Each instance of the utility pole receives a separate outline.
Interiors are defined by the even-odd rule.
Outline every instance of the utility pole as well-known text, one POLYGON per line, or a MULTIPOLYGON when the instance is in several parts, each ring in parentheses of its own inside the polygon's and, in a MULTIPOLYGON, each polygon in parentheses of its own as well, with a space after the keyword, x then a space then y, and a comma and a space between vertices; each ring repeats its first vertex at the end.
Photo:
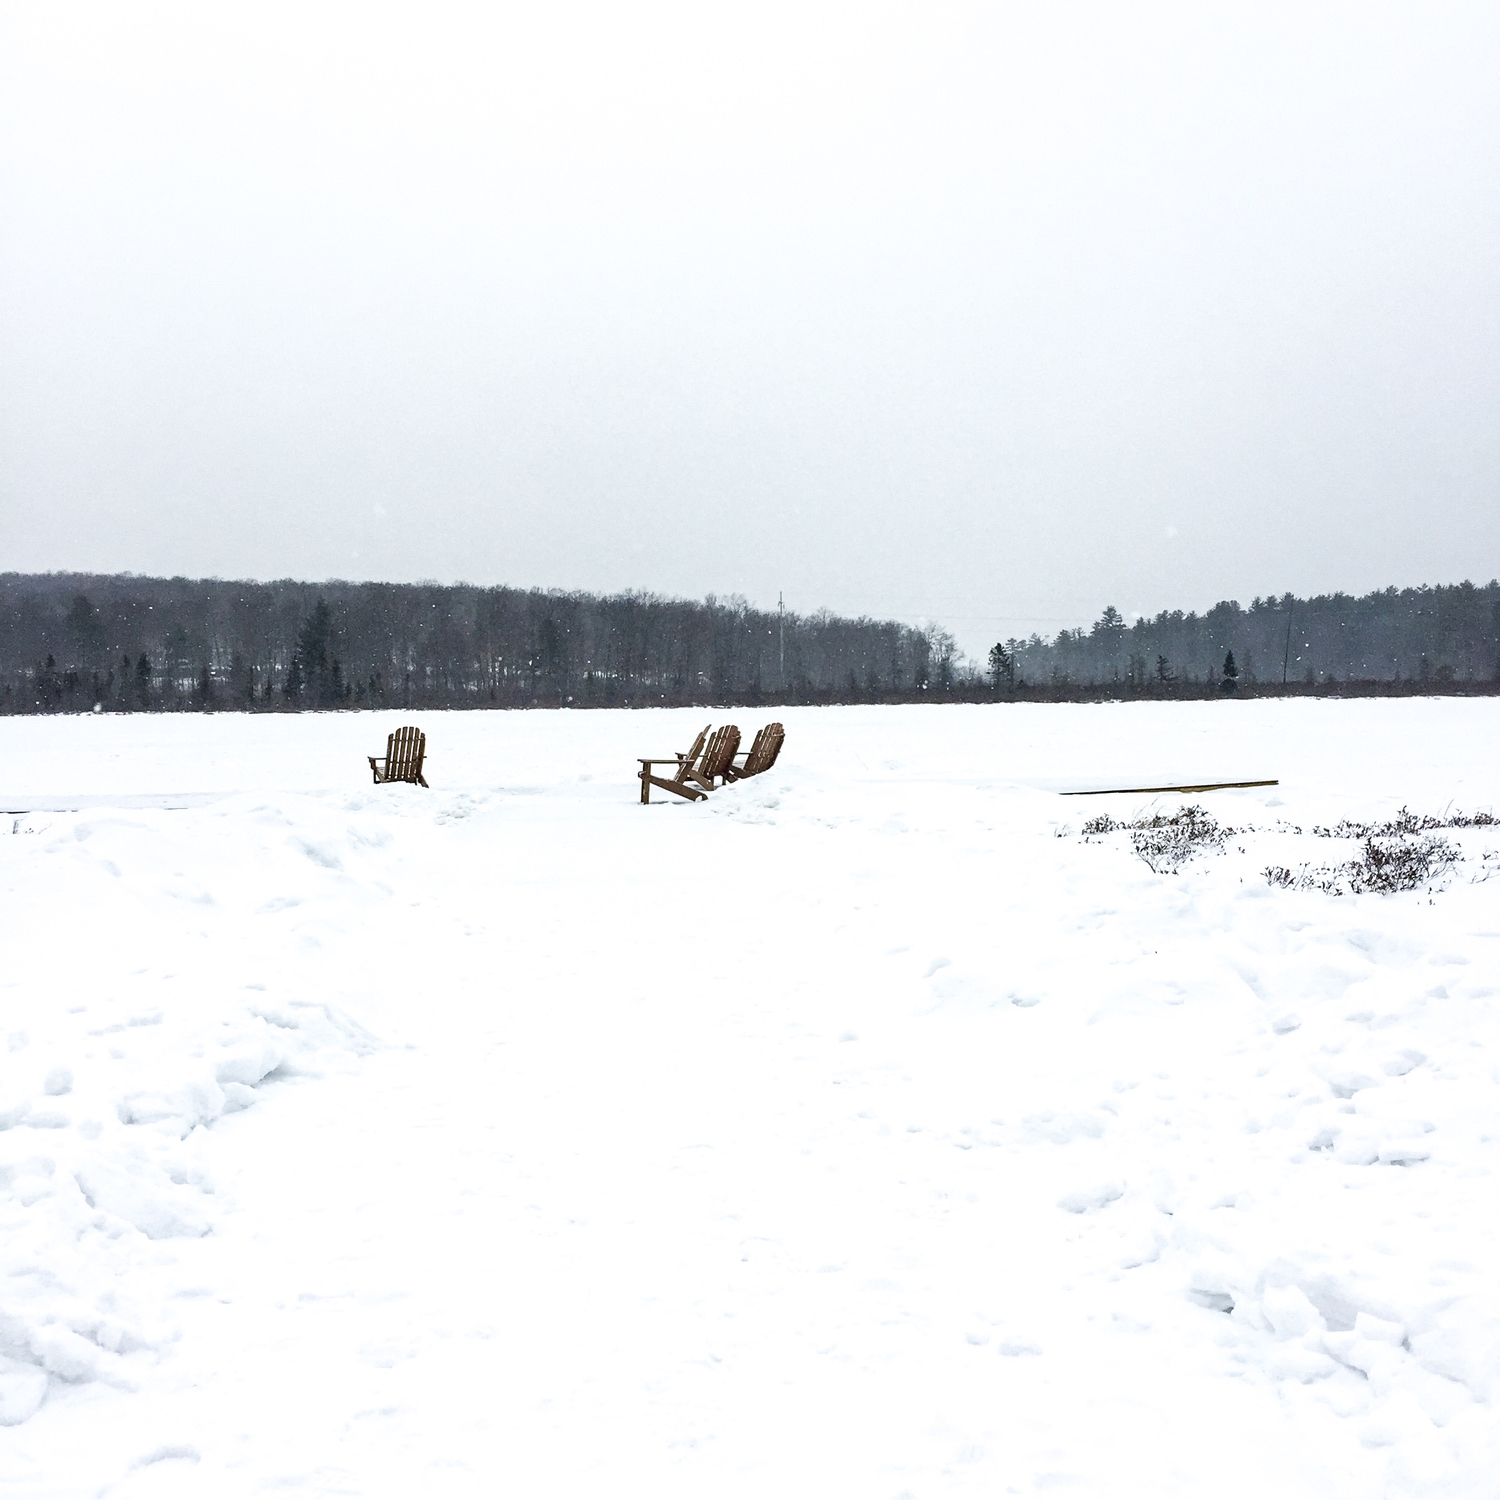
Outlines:
POLYGON ((779 650, 779 685, 784 691, 785 685, 785 631, 784 596, 779 590, 778 599, 779 650))
POLYGON ((1292 622, 1294 605, 1288 607, 1288 623, 1286 635, 1286 642, 1284 652, 1283 679, 1283 686, 1286 685, 1292 622))

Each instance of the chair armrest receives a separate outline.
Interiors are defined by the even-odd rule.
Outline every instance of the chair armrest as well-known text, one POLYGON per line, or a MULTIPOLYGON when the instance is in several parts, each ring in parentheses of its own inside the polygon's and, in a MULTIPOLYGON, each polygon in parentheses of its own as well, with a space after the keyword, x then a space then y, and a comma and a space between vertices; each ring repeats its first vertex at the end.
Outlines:
POLYGON ((683 757, 672 756, 671 757, 653 758, 638 758, 639 763, 648 766, 658 764, 679 764, 683 757))

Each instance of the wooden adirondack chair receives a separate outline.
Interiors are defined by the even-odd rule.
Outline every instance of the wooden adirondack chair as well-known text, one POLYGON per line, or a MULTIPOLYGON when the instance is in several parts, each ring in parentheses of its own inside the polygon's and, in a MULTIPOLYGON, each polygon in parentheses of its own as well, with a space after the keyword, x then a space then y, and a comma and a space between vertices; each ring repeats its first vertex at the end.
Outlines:
POLYGON ((650 787, 656 786, 692 801, 701 799, 714 788, 715 779, 724 776, 724 767, 731 764, 740 736, 737 726, 725 725, 709 737, 708 726, 698 736, 689 752, 669 758, 640 758, 641 802, 649 805, 650 787), (677 766, 677 775, 670 779, 654 775, 652 767, 659 764, 677 766))
POLYGON ((403 726, 389 735, 386 754, 384 758, 367 757, 375 783, 404 782, 428 787, 423 774, 423 764, 425 756, 425 734, 413 726, 403 726))
POLYGON ((763 727, 756 736, 742 766, 737 767, 731 762, 723 773, 726 783, 748 778, 770 769, 775 763, 785 738, 784 728, 778 721, 763 727))
POLYGON ((738 727, 732 724, 721 726, 710 739, 697 768, 687 774, 707 790, 713 790, 715 781, 723 779, 728 768, 732 766, 741 738, 738 727))
POLYGON ((686 781, 687 773, 694 770, 703 751, 711 726, 706 726, 699 733, 688 752, 665 758, 640 758, 641 770, 638 774, 642 783, 641 798, 642 804, 649 804, 650 787, 654 785, 696 801, 704 794, 686 781), (676 775, 670 779, 656 776, 652 771, 652 767, 659 764, 676 766, 676 775))

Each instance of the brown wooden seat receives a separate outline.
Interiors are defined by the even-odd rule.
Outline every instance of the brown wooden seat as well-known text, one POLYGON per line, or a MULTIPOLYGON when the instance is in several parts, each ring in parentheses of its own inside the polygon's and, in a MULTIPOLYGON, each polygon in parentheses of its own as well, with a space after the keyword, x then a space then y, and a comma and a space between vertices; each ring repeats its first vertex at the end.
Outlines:
POLYGON ((700 733, 689 752, 669 758, 640 758, 641 802, 649 805, 650 787, 656 786, 692 801, 700 800, 725 776, 726 768, 731 766, 741 737, 737 726, 726 724, 709 736, 708 726, 700 733), (651 768, 657 764, 677 766, 676 777, 666 778, 655 775, 651 768))
POLYGON ((785 738, 784 728, 778 721, 763 727, 756 736, 742 766, 737 767, 731 762, 723 773, 725 781, 735 781, 756 775, 770 769, 775 763, 785 738))
POLYGON ((404 726, 389 734, 385 758, 367 757, 375 783, 402 782, 428 787, 422 772, 425 755, 425 734, 413 726, 404 726))

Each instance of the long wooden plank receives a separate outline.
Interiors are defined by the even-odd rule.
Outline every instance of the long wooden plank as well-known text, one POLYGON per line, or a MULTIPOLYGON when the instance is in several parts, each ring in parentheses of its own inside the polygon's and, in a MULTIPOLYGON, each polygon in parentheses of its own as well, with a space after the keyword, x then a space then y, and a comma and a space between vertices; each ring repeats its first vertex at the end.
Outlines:
POLYGON ((1065 792, 1059 795, 1072 796, 1116 795, 1175 792, 1195 793, 1223 789, 1248 788, 1279 785, 1279 779, 1259 780, 1197 784, 1099 789, 1065 792))

